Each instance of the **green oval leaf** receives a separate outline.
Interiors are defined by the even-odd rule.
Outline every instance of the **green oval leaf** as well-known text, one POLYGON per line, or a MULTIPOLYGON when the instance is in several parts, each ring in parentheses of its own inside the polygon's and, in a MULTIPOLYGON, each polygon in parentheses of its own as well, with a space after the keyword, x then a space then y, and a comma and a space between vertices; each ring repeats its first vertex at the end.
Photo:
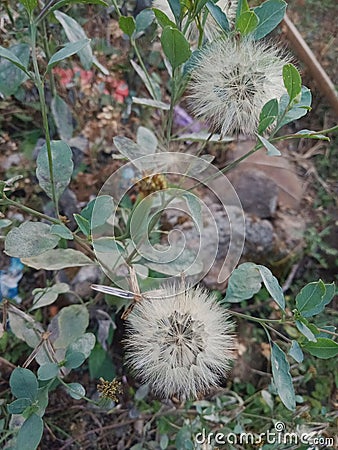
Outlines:
MULTIPOLYGON (((68 144, 63 141, 51 141, 51 150, 53 166, 54 185, 57 199, 58 199, 69 184, 73 170, 72 152, 68 144)), ((52 197, 52 182, 50 174, 48 157, 47 146, 45 143, 40 149, 37 160, 37 164, 36 175, 42 188, 51 199, 52 197)))
POLYGON ((180 0, 168 0, 169 5, 172 12, 177 22, 180 20, 181 12, 181 5, 180 0))
POLYGON ((77 53, 90 43, 90 39, 86 38, 80 40, 75 42, 71 42, 67 44, 60 50, 55 53, 50 59, 48 63, 47 68, 49 70, 53 67, 59 62, 77 53))
POLYGON ((188 42, 182 33, 176 28, 170 27, 169 26, 164 28, 161 37, 161 42, 163 50, 171 65, 173 69, 178 67, 188 60, 191 54, 190 46, 188 42))
POLYGON ((238 0, 237 4, 236 15, 236 20, 239 18, 242 13, 250 11, 249 5, 247 0, 238 0))
POLYGON ((276 119, 278 115, 278 103, 277 99, 271 99, 264 105, 260 114, 258 130, 258 134, 260 134, 264 132, 276 119))
POLYGON ((254 37, 256 40, 260 39, 264 37, 272 31, 282 20, 284 16, 287 7, 287 3, 283 0, 267 0, 259 6, 253 9, 253 10, 259 19, 259 23, 254 33, 254 37))
POLYGON ((142 34, 151 24, 154 20, 155 19, 155 15, 152 9, 143 9, 136 17, 135 22, 136 28, 135 30, 136 38, 142 34))
POLYGON ((298 102, 300 99, 302 84, 301 77, 297 69, 293 64, 290 63, 283 66, 283 78, 284 84, 289 96, 289 102, 292 103, 295 101, 298 102))
POLYGON ((318 337, 316 342, 308 342, 303 345, 303 348, 308 351, 312 355, 322 359, 327 359, 332 358, 338 355, 338 343, 332 340, 333 339, 323 338, 318 337))
POLYGON ((92 333, 85 333, 73 342, 68 348, 69 351, 80 352, 84 354, 85 358, 88 358, 91 353, 91 352, 95 345, 96 339, 94 334, 92 333))
POLYGON ((90 234, 90 222, 79 214, 73 214, 73 216, 80 230, 84 235, 88 237, 90 234))
POLYGON ((253 32, 256 28, 259 22, 259 20, 255 13, 252 11, 247 11, 243 13, 242 13, 236 21, 236 29, 244 36, 248 34, 253 32))
MULTIPOLYGON (((4 96, 8 96, 12 95, 16 93, 20 85, 27 79, 27 75, 20 69, 9 60, 4 58, 0 58, 0 91, 4 96)), ((8 50, 12 52, 22 63, 26 67, 28 66, 30 53, 30 49, 29 45, 21 43, 16 45, 11 46, 8 50)))
POLYGON ((29 399, 33 402, 35 400, 38 392, 38 382, 36 377, 33 372, 29 370, 24 368, 19 367, 14 369, 12 373, 9 381, 12 393, 16 398, 22 398, 29 399))
POLYGON ((50 225, 40 222, 25 222, 18 227, 11 230, 7 235, 5 241, 5 253, 11 256, 21 258, 34 257, 54 248, 58 243, 60 238, 57 236, 50 233, 50 225))
POLYGON ((51 104, 51 108, 54 120, 57 127, 58 132, 61 139, 69 140, 73 134, 73 120, 72 113, 68 105, 59 95, 55 95, 52 100, 51 104))
POLYGON ((81 399, 86 393, 85 388, 79 383, 69 383, 67 386, 67 391, 69 395, 73 398, 77 400, 81 399))
POLYGON ((213 1, 208 1, 206 4, 207 9, 214 19, 223 30, 227 32, 230 31, 230 27, 229 22, 226 15, 217 4, 213 3, 213 1))
MULTIPOLYGON (((78 22, 74 19, 66 14, 60 11, 55 11, 54 14, 56 18, 62 26, 68 39, 71 43, 75 43, 81 40, 88 38, 85 32, 78 22)), ((82 65, 86 70, 90 69, 94 61, 92 50, 90 45, 85 45, 81 50, 77 51, 82 65)))
POLYGON ((24 410, 28 407, 32 405, 32 400, 27 398, 19 398, 8 405, 7 404, 7 409, 10 414, 22 414, 24 410))
POLYGON ((74 240, 72 232, 64 225, 62 224, 55 224, 51 226, 50 230, 50 234, 54 234, 61 238, 68 240, 74 240))
POLYGON ((271 345, 271 364, 274 383, 276 387, 279 396, 286 408, 292 411, 295 410, 296 405, 294 389, 290 372, 290 367, 285 354, 281 349, 276 343, 272 342, 271 345))
POLYGON ((292 343, 288 353, 296 362, 300 363, 303 361, 304 357, 302 350, 300 346, 297 341, 293 340, 292 339, 292 343))
POLYGON ((89 314, 87 308, 82 305, 73 305, 62 308, 60 312, 52 319, 51 326, 51 330, 56 338, 53 345, 55 349, 66 348, 85 333, 87 327, 89 322, 89 314))
POLYGON ((332 300, 335 294, 335 283, 328 284, 324 284, 322 280, 317 281, 319 282, 312 282, 307 284, 299 293, 296 297, 296 305, 298 310, 302 316, 306 318, 311 317, 322 312, 327 304, 332 300))
POLYGON ((143 156, 153 154, 154 150, 151 148, 146 148, 139 145, 134 142, 130 139, 126 137, 122 136, 116 136, 113 140, 116 147, 121 154, 127 158, 132 161, 143 156))
POLYGON ((317 340, 314 334, 308 326, 308 324, 306 320, 304 319, 302 320, 296 320, 295 323, 298 330, 302 335, 306 337, 309 341, 316 342, 317 340))
POLYGON ((158 23, 162 28, 165 28, 167 26, 176 27, 176 24, 170 20, 168 16, 162 11, 161 10, 156 8, 152 8, 158 23))
POLYGON ((86 358, 84 354, 81 352, 73 351, 71 350, 67 350, 66 357, 65 367, 69 369, 73 369, 77 368, 82 365, 86 358))
POLYGON ((282 119, 279 123, 278 129, 285 125, 302 117, 306 115, 311 108, 312 96, 311 91, 307 87, 303 86, 301 92, 301 97, 299 102, 286 112, 289 107, 290 101, 289 96, 286 94, 282 96, 279 102, 279 112, 278 116, 282 119))
POLYGON ((18 433, 17 437, 16 448, 23 450, 36 450, 41 440, 44 426, 43 421, 38 415, 32 414, 23 424, 18 433))
POLYGON ((46 381, 46 380, 50 380, 54 378, 58 375, 59 369, 58 365, 55 363, 48 363, 39 367, 37 375, 38 375, 39 380, 46 381))
POLYGON ((60 294, 66 293, 70 291, 69 285, 65 283, 57 283, 51 287, 43 288, 44 289, 39 288, 33 289, 32 294, 34 295, 33 304, 31 311, 38 308, 49 305, 55 302, 60 294))
POLYGON ((267 267, 260 265, 257 266, 264 284, 267 290, 271 296, 282 310, 285 311, 285 300, 282 288, 279 284, 277 279, 271 272, 267 267))
POLYGON ((9 61, 22 70, 25 74, 29 76, 29 74, 26 67, 27 67, 26 63, 13 52, 10 50, 4 47, 0 46, 0 57, 5 59, 9 61))
POLYGON ((136 27, 135 20, 132 16, 121 16, 119 19, 119 26, 122 31, 127 35, 130 37, 131 37, 134 32, 136 27))
POLYGON ((229 279, 226 293, 226 297, 224 298, 224 302, 229 302, 233 303, 240 302, 244 300, 252 298, 254 294, 258 293, 261 288, 262 283, 260 274, 256 267, 255 263, 248 263, 250 262, 241 264, 237 269, 235 269, 232 273, 229 279))
POLYGON ((146 154, 153 153, 155 153, 157 149, 158 145, 158 141, 155 134, 150 130, 146 127, 140 126, 137 130, 137 144, 144 148, 146 154))

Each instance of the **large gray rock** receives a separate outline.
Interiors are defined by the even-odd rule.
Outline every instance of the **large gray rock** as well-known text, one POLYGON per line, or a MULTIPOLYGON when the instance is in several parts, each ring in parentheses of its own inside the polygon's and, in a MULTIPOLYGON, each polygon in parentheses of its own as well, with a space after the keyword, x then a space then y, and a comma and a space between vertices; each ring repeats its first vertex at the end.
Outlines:
POLYGON ((244 168, 244 170, 235 172, 228 177, 232 184, 242 204, 244 211, 260 218, 269 218, 273 217, 276 211, 278 196, 278 187, 274 181, 267 176, 261 170, 244 168))

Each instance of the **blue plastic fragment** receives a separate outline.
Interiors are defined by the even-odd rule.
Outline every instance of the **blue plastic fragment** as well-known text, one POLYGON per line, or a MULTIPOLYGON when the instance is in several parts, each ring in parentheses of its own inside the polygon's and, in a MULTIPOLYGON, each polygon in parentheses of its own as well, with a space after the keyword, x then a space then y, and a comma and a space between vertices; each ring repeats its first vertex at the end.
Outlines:
POLYGON ((4 297, 15 300, 17 303, 21 303, 22 300, 18 294, 18 284, 21 279, 23 275, 23 268, 24 266, 21 262, 19 258, 12 257, 10 261, 9 267, 5 270, 0 270, 0 302, 4 297))

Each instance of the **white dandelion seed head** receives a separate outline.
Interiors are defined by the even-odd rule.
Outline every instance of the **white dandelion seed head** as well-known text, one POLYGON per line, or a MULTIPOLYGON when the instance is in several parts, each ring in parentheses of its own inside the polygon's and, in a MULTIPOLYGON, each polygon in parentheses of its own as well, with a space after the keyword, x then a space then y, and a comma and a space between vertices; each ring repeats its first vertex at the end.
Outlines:
POLYGON ((286 92, 283 84, 282 71, 283 65, 290 61, 285 56, 281 56, 280 50, 273 46, 247 38, 240 40, 233 36, 219 39, 202 49, 191 76, 190 85, 190 106, 193 114, 209 123, 214 132, 219 132, 222 136, 240 132, 247 135, 253 135, 256 131, 261 110, 265 103, 274 98, 278 98, 286 92))
MULTIPOLYGON (((237 0, 219 0, 216 4, 226 15, 229 22, 231 24, 235 21, 237 6, 237 0)), ((210 13, 209 13, 206 20, 204 30, 205 37, 209 41, 213 40, 220 32, 220 28, 215 21, 210 13)), ((165 13, 170 20, 175 23, 175 18, 173 13, 169 5, 168 0, 153 0, 152 5, 153 7, 158 9, 165 13)), ((193 41, 198 38, 198 31, 195 24, 193 22, 190 26, 187 34, 189 39, 193 41)), ((184 20, 183 23, 184 26, 184 20)))
POLYGON ((184 290, 178 286, 165 288, 166 294, 163 298, 143 299, 136 304, 127 321, 126 361, 129 366, 142 381, 150 384, 154 393, 163 397, 191 398, 206 391, 211 387, 218 386, 219 382, 226 374, 234 357, 235 339, 232 334, 233 326, 225 309, 216 302, 215 296, 199 287, 184 290))

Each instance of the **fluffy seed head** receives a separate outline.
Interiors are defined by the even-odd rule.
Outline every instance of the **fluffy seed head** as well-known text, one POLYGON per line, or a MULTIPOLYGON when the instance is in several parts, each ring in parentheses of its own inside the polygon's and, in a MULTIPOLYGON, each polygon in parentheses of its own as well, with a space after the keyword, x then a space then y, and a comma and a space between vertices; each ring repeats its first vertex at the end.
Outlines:
MULTIPOLYGON (((230 23, 234 22, 236 14, 237 4, 237 0, 219 0, 216 4, 226 15, 228 20, 230 23)), ((205 35, 206 39, 210 41, 214 37, 219 33, 219 28, 216 22, 213 18, 209 12, 206 20, 204 30, 205 35)), ((175 22, 175 18, 169 5, 168 0, 153 0, 152 5, 153 7, 158 9, 165 13, 171 21, 175 22)), ((188 32, 189 39, 193 41, 198 38, 198 32, 196 27, 194 23, 192 23, 188 32)))
POLYGON ((235 340, 231 332, 233 328, 225 309, 215 302, 215 297, 199 287, 184 290, 176 286, 165 288, 165 293, 162 298, 142 299, 134 308, 127 321, 126 357, 127 363, 135 372, 143 382, 149 383, 156 394, 167 398, 175 395, 180 398, 192 398, 213 386, 217 386, 220 380, 226 373, 234 356, 235 340))
POLYGON ((257 127, 261 110, 265 103, 274 98, 278 98, 286 92, 283 84, 282 73, 283 66, 287 61, 286 57, 281 57, 278 49, 268 45, 248 39, 239 40, 235 37, 225 37, 217 40, 202 50, 192 74, 190 85, 190 103, 193 114, 209 123, 213 132, 218 132, 223 135, 242 132, 244 134, 253 135, 257 127))

